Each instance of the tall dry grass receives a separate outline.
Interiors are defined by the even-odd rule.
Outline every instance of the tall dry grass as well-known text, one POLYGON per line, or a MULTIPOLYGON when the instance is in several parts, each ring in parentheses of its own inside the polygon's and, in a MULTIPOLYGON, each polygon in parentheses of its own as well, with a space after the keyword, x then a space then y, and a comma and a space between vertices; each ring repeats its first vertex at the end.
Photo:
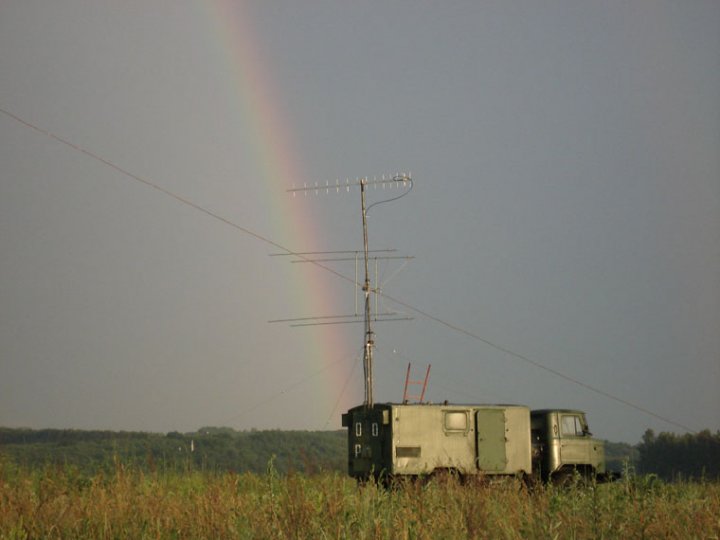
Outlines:
POLYGON ((635 477, 612 484, 593 486, 574 485, 566 488, 540 487, 530 491, 514 480, 488 485, 477 483, 462 486, 452 478, 443 478, 424 483, 409 483, 391 490, 371 484, 358 487, 353 480, 333 473, 312 477, 298 475, 278 476, 271 465, 267 474, 213 474, 194 471, 183 473, 146 473, 118 464, 113 473, 86 477, 69 468, 47 468, 30 472, 0 461, 0 538, 20 538, 342 538, 403 539, 420 538, 720 538, 720 485, 712 483, 665 484, 652 478, 635 477))

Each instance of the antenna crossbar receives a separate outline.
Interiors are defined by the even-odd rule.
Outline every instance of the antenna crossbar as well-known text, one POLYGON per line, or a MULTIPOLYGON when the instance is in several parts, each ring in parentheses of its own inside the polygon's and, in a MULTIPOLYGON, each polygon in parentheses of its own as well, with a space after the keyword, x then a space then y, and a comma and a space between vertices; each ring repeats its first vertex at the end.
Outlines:
MULTIPOLYGON (((353 320, 330 322, 302 323, 288 325, 291 327, 318 326, 332 325, 347 324, 353 324, 362 323, 366 321, 359 319, 357 320, 353 320)), ((411 317, 399 317, 397 318, 373 318, 372 321, 375 322, 408 321, 415 320, 411 317)))
MULTIPOLYGON (((332 258, 312 259, 308 259, 294 260, 290 263, 305 263, 328 262, 334 262, 353 261, 357 259, 353 257, 345 257, 343 258, 332 258)), ((369 260, 379 261, 380 260, 409 260, 414 259, 414 256, 383 256, 379 257, 370 257, 369 260)))
MULTIPOLYGON (((307 317, 295 317, 288 319, 273 319, 272 321, 268 321, 269 323, 288 322, 311 321, 317 321, 329 319, 357 319, 362 316, 358 313, 351 315, 323 315, 307 317)), ((376 313, 374 318, 383 317, 392 317, 400 313, 393 311, 386 311, 382 313, 376 313)))
MULTIPOLYGON (((330 251, 320 251, 300 252, 296 252, 272 253, 268 256, 297 256, 314 255, 337 254, 351 254, 362 255, 364 251, 360 250, 334 250, 330 251)), ((369 250, 368 253, 382 253, 397 252, 398 249, 392 248, 390 249, 383 249, 369 250)))
MULTIPOLYGON (((362 322, 361 314, 357 313, 356 314, 340 315, 312 316, 279 319, 269 320, 268 323, 296 323, 306 321, 320 321, 333 319, 337 321, 331 324, 340 324, 362 322)), ((403 314, 405 316, 394 318, 389 318, 400 314, 396 312, 386 311, 381 313, 377 313, 372 317, 374 321, 407 320, 413 320, 413 318, 403 314)))
POLYGON ((282 323, 302 321, 306 321, 326 319, 343 319, 356 318, 360 316, 357 314, 351 314, 347 315, 337 315, 315 316, 300 317, 296 318, 277 319, 268 321, 270 323, 282 323))

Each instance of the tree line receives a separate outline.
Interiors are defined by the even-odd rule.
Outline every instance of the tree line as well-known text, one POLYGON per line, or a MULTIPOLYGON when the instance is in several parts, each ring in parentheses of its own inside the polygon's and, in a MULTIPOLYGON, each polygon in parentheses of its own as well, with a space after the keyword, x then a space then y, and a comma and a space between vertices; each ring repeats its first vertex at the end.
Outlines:
MULTIPOLYGON (((204 427, 194 432, 171 432, 166 434, 117 431, 0 428, 0 455, 19 465, 32 468, 50 465, 69 465, 89 474, 102 470, 111 470, 120 462, 145 470, 202 470, 264 473, 272 458, 272 465, 280 474, 294 471, 308 473, 323 471, 347 472, 347 436, 345 431, 300 431, 260 430, 240 431, 225 427, 204 427)), ((694 434, 677 435, 670 433, 656 434, 648 429, 639 444, 606 442, 606 462, 609 470, 620 472, 629 467, 643 474, 655 474, 664 479, 720 479, 720 431, 714 434, 707 430, 694 434)))
POLYGON ((203 427, 195 432, 158 434, 154 433, 44 429, 40 430, 0 428, 0 454, 19 465, 33 468, 48 465, 69 465, 87 473, 113 469, 118 462, 135 466, 143 470, 172 470, 247 471, 259 473, 265 472, 271 459, 276 470, 282 473, 293 471, 311 473, 319 471, 344 471, 347 463, 345 431, 237 431, 231 428, 203 427))
POLYGON ((677 435, 672 433, 661 433, 656 436, 652 429, 648 429, 643 436, 642 441, 637 447, 639 456, 638 463, 638 471, 644 473, 653 473, 666 480, 683 479, 701 479, 716 480, 720 479, 720 431, 713 434, 707 429, 694 434, 677 435))

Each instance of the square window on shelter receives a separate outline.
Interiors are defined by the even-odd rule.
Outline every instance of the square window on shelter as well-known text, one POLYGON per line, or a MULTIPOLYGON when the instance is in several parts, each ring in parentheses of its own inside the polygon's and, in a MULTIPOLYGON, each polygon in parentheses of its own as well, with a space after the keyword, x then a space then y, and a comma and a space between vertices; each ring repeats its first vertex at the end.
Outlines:
POLYGON ((467 432, 467 413, 464 411, 446 411, 444 414, 444 427, 446 431, 459 432, 467 432))

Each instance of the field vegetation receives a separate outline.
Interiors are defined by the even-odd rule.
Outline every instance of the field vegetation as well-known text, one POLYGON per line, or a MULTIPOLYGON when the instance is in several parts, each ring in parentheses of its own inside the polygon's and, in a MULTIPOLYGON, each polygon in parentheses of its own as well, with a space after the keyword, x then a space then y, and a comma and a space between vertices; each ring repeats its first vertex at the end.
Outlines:
POLYGON ((705 431, 691 435, 655 434, 648 430, 640 444, 607 443, 608 464, 613 471, 624 467, 622 480, 608 484, 589 484, 578 481, 566 487, 536 486, 531 489, 513 478, 496 484, 477 481, 461 484, 453 477, 439 477, 386 489, 371 483, 359 486, 345 474, 347 435, 343 432, 242 431, 207 427, 191 433, 162 434, 68 430, 37 430, 0 428, 0 539, 69 538, 248 538, 448 539, 477 538, 720 538, 720 433, 705 431))
POLYGON ((667 483, 654 476, 636 476, 631 472, 618 482, 600 485, 576 483, 568 487, 540 486, 529 490, 515 478, 498 483, 473 482, 461 485, 454 477, 442 477, 386 489, 371 483, 360 486, 340 472, 278 474, 271 460, 264 474, 189 470, 148 471, 116 461, 114 469, 87 475, 72 466, 49 465, 31 470, 6 459, 0 459, 0 538, 18 539, 33 538, 157 538, 161 539, 202 538, 365 538, 369 539, 508 538, 720 538, 720 483, 703 481, 667 483))

